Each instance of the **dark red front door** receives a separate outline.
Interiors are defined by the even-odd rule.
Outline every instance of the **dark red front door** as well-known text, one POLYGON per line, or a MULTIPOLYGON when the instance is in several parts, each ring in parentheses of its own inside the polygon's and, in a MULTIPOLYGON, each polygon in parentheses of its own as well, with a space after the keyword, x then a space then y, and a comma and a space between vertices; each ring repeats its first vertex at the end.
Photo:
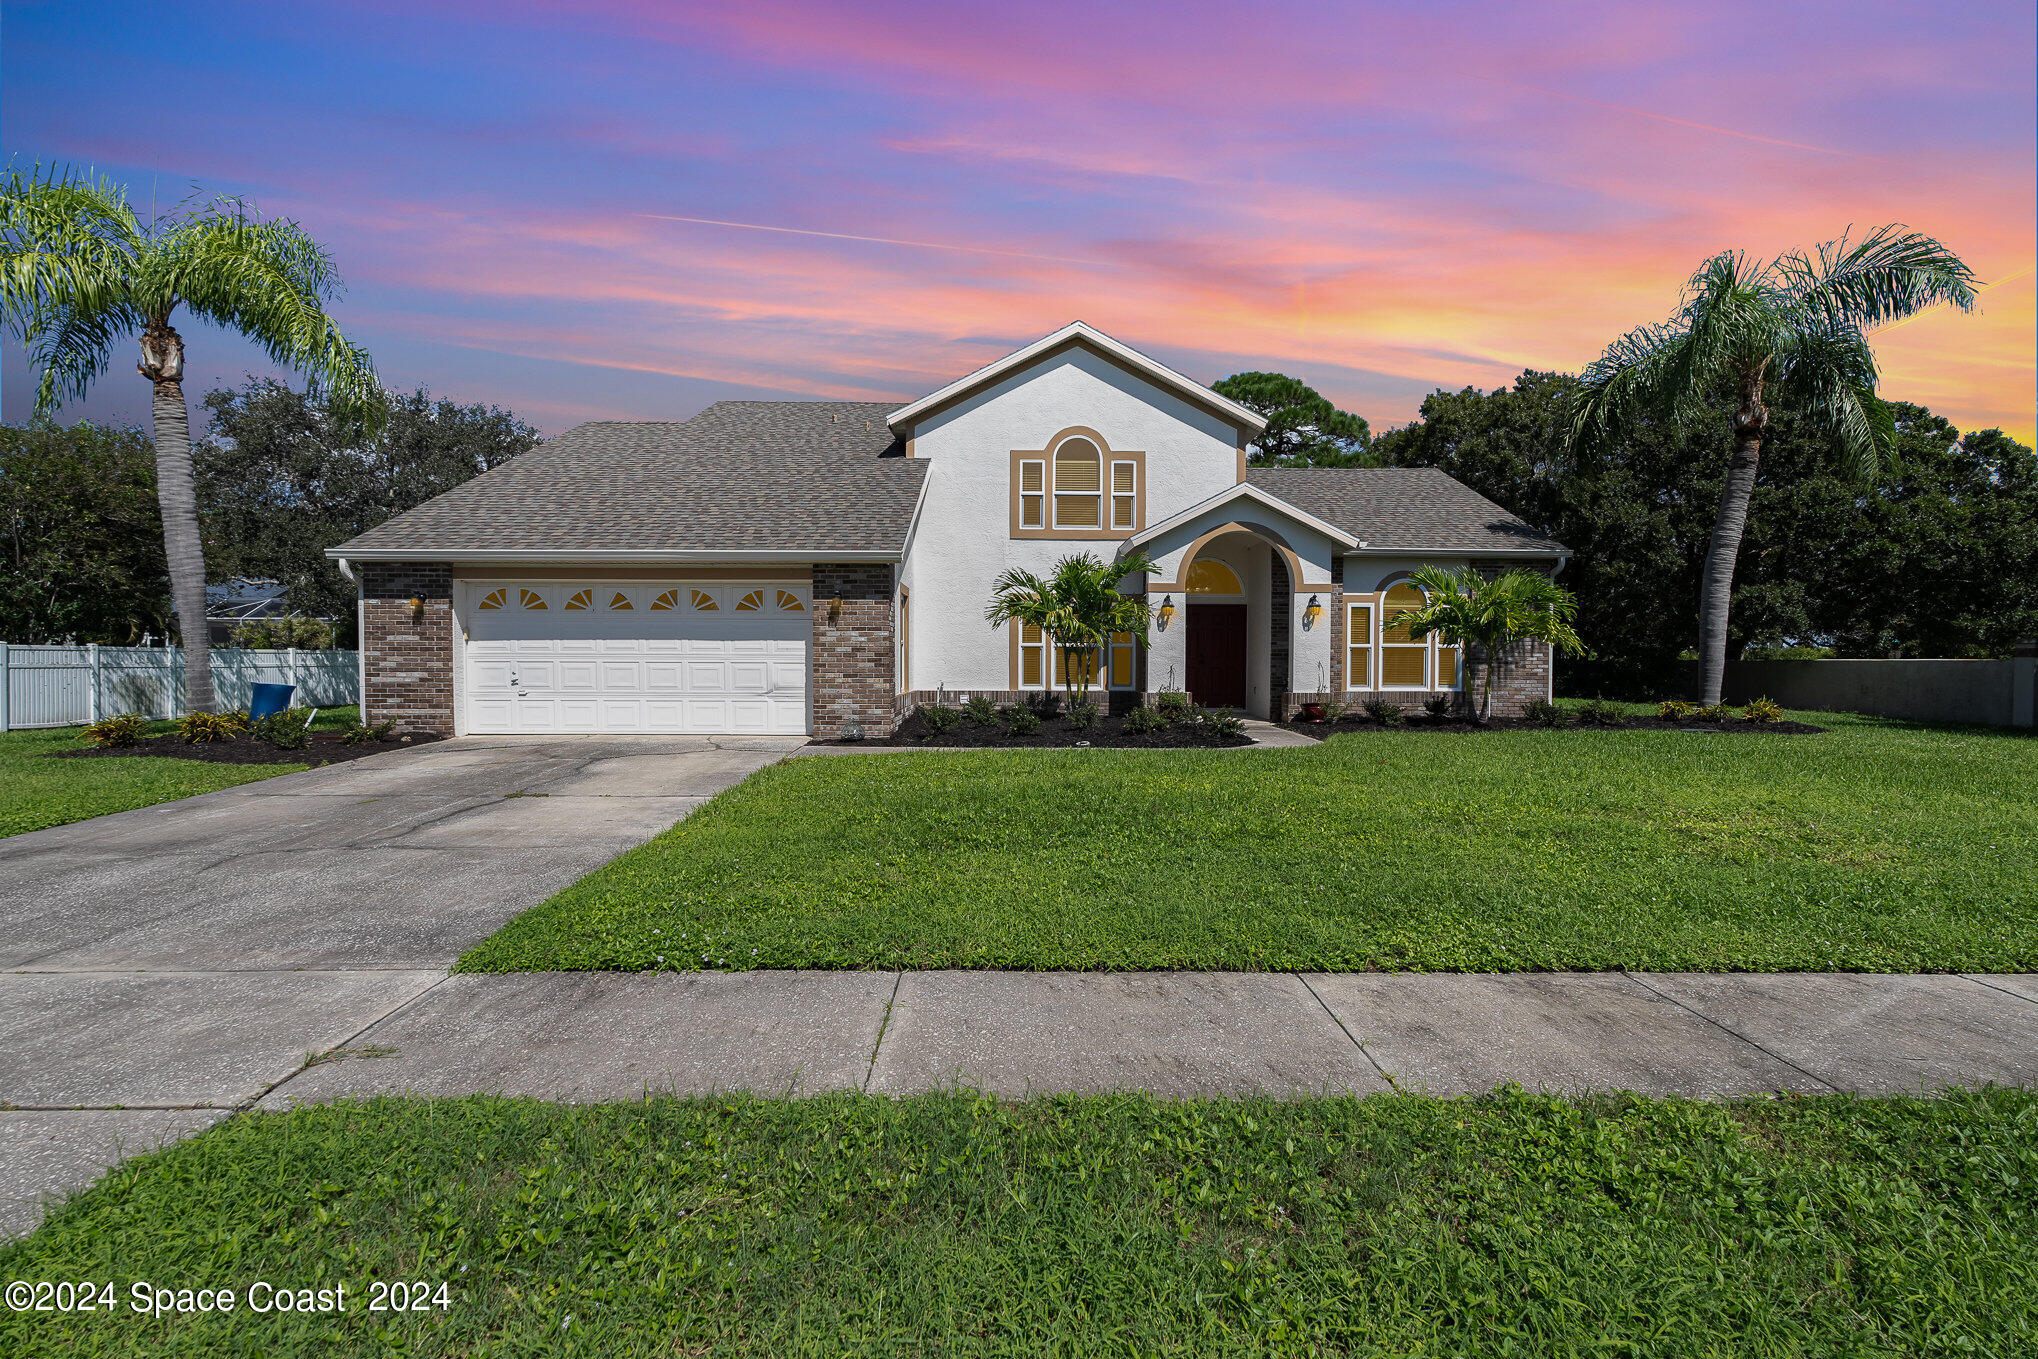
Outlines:
POLYGON ((1187 686, 1193 702, 1206 707, 1244 707, 1246 698, 1246 606, 1242 604, 1191 604, 1188 609, 1187 656, 1187 686))

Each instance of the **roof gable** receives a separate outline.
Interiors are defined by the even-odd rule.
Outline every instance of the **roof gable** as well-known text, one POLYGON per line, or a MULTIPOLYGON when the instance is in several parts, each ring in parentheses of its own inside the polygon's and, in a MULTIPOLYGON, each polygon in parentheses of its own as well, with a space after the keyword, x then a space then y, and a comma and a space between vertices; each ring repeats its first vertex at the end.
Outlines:
POLYGON ((888 417, 889 426, 903 435, 919 422, 1024 369, 1073 348, 1081 348, 1166 391, 1242 431, 1249 439, 1263 431, 1266 422, 1261 416, 1080 321, 1076 321, 892 413, 888 417))

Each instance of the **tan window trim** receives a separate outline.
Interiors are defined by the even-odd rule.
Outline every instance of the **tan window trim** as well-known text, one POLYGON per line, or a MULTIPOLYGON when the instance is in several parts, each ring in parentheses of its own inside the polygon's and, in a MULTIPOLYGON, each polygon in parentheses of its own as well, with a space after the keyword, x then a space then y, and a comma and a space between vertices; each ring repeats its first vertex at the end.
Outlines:
POLYGON ((1076 426, 1061 430, 1040 449, 1011 451, 1009 478, 1010 495, 1009 534, 1014 539, 1083 540, 1124 540, 1145 528, 1145 451, 1113 449, 1098 431, 1087 427, 1076 426), (1078 437, 1092 443, 1099 452, 1098 526, 1055 527, 1055 511, 1054 458, 1062 443, 1078 437), (1116 521, 1114 485, 1115 470, 1118 463, 1129 463, 1134 490, 1131 496, 1133 524, 1129 527, 1112 526, 1116 521), (1027 524, 1027 500, 1033 493, 1024 489, 1027 463, 1040 464, 1041 524, 1027 524))

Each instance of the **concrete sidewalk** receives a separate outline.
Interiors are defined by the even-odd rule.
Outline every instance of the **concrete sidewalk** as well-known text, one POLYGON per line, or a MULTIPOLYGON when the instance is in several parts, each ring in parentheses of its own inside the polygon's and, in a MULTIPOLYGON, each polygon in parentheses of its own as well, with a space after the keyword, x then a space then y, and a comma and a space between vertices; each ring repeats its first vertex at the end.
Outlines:
POLYGON ((0 1237, 33 1227, 44 1195, 83 1186, 120 1158, 198 1130, 234 1111, 386 1092, 452 1095, 487 1091, 569 1101, 636 1099, 648 1092, 806 1094, 838 1088, 900 1095, 963 1084, 1009 1096, 1065 1091, 1146 1090, 1169 1096, 1482 1091, 1507 1083, 1561 1092, 1615 1089, 1709 1097, 1780 1091, 1931 1092, 1949 1084, 2038 1084, 2038 976, 1835 974, 1398 974, 958 972, 548 973, 475 976, 389 968, 348 971, 0 974, 0 1027, 17 1036, 0 1060, 0 1237))

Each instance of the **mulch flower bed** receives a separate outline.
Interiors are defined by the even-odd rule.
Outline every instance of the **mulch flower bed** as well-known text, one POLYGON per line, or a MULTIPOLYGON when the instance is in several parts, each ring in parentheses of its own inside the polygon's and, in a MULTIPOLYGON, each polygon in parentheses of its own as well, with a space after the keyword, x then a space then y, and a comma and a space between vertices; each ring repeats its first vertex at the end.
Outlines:
POLYGON ((966 717, 941 732, 930 728, 918 710, 906 718, 892 736, 858 742, 829 741, 816 744, 977 748, 1027 747, 1032 748, 1198 748, 1231 747, 1251 744, 1251 737, 1242 734, 1226 736, 1185 721, 1147 732, 1127 731, 1124 718, 1099 716, 1091 726, 1080 730, 1071 728, 1061 715, 1042 718, 1037 731, 1015 734, 1002 717, 978 726, 966 717))
POLYGON ((302 764, 317 766, 357 759, 395 749, 437 741, 444 738, 426 734, 405 735, 347 745, 337 734, 313 733, 307 746, 292 750, 280 749, 263 741, 247 738, 188 743, 174 734, 145 738, 127 746, 89 747, 49 753, 52 758, 157 756, 231 764, 302 764))
POLYGON ((1334 725, 1324 722, 1293 721, 1282 724, 1288 729, 1323 740, 1333 733, 1396 730, 1469 733, 1512 730, 1649 730, 1694 732, 1704 734, 1818 734, 1830 729, 1790 720, 1762 723, 1732 717, 1722 722, 1706 722, 1693 719, 1667 719, 1651 716, 1630 717, 1615 723, 1585 723, 1567 720, 1561 727, 1551 727, 1521 718, 1497 717, 1484 725, 1461 717, 1433 717, 1423 712, 1405 717, 1401 723, 1389 726, 1362 715, 1349 716, 1334 725))

